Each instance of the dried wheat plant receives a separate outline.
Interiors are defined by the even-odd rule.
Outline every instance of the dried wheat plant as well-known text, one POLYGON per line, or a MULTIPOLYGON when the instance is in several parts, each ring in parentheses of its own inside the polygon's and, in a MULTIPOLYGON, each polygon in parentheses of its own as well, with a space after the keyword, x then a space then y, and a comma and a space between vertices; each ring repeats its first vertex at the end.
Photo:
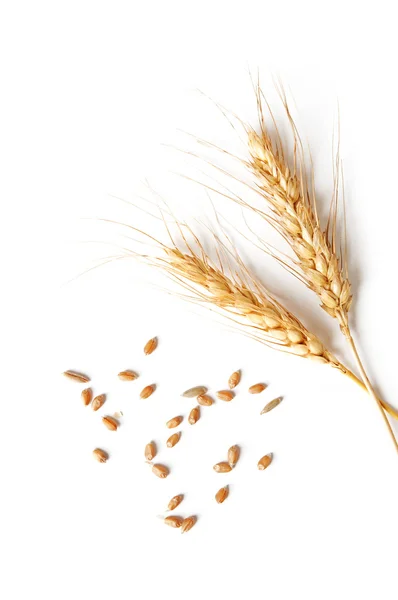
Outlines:
POLYGON ((290 112, 283 88, 278 89, 293 137, 292 159, 289 159, 274 117, 259 85, 256 85, 256 92, 259 120, 259 132, 239 120, 245 130, 250 159, 242 161, 255 177, 254 189, 266 203, 267 212, 237 195, 222 194, 254 212, 274 227, 283 237, 294 253, 296 259, 291 259, 274 251, 270 246, 264 244, 263 249, 275 258, 319 297, 321 308, 337 321, 353 354, 364 384, 378 406, 397 450, 398 444, 384 410, 397 419, 398 411, 377 397, 360 358, 350 329, 349 314, 353 298, 349 279, 345 240, 341 240, 337 225, 340 176, 339 169, 340 161, 338 152, 336 159, 335 184, 327 223, 324 228, 320 221, 314 187, 314 176, 311 161, 307 161, 299 134, 290 112), (264 114, 264 105, 269 111, 271 127, 267 126, 264 114))
POLYGON ((138 254, 129 250, 127 256, 133 255, 151 266, 160 269, 185 292, 178 294, 186 300, 215 309, 243 334, 274 349, 305 358, 317 363, 335 368, 365 389, 363 383, 328 350, 316 335, 310 332, 297 317, 284 307, 264 285, 258 281, 245 264, 226 235, 227 242, 222 241, 215 233, 212 234, 217 250, 217 261, 212 260, 197 236, 187 224, 175 221, 182 244, 176 244, 169 227, 165 222, 170 241, 167 245, 150 235, 132 226, 127 226, 156 243, 157 251, 154 255, 138 254), (183 244, 183 249, 178 248, 183 244))

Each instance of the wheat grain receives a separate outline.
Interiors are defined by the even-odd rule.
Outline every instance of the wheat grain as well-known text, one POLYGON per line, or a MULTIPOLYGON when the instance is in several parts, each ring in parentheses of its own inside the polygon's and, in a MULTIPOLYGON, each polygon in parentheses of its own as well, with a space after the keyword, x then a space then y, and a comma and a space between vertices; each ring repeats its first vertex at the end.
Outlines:
POLYGON ((229 494, 229 488, 227 485, 219 490, 218 491, 215 496, 216 502, 220 504, 223 503, 228 496, 229 494))
POLYGON ((180 494, 175 496, 169 501, 168 506, 168 510, 171 511, 178 507, 183 500, 184 499, 184 495, 182 494, 180 494))
POLYGON ((154 337, 147 342, 144 348, 144 353, 145 355, 149 355, 152 354, 157 347, 158 343, 158 341, 156 337, 154 337))
POLYGON ((169 474, 169 469, 165 465, 159 464, 154 464, 152 467, 152 472, 158 477, 162 479, 166 478, 169 474))
POLYGON ((240 453, 240 449, 238 445, 234 445, 228 449, 228 462, 232 469, 233 468, 235 467, 239 459, 240 453))
POLYGON ((184 521, 182 517, 176 516, 172 515, 174 516, 169 516, 164 519, 164 523, 169 526, 175 528, 180 528, 182 525, 183 521, 184 521))
POLYGON ((90 378, 85 375, 82 374, 74 371, 68 370, 63 373, 64 376, 74 381, 86 383, 90 381, 90 378))
POLYGON ((146 399, 151 396, 154 392, 156 388, 157 387, 153 384, 145 387, 143 389, 140 393, 140 398, 142 399, 146 399))
POLYGON ((227 462, 223 462, 225 461, 218 463, 212 468, 218 473, 226 473, 231 471, 232 469, 231 465, 227 462))
POLYGON ((228 402, 230 402, 234 397, 234 393, 230 390, 224 390, 216 392, 216 396, 221 400, 228 402))
POLYGON ((103 417, 102 420, 103 424, 111 431, 116 431, 118 428, 119 424, 113 417, 107 416, 105 417, 103 417))
POLYGON ((200 408, 198 405, 191 410, 189 414, 188 419, 189 424, 193 425, 194 424, 199 420, 200 416, 200 408))
POLYGON ((93 455, 96 460, 101 463, 106 463, 109 457, 107 453, 104 450, 97 448, 93 451, 93 455))
POLYGON ((272 453, 269 453, 261 458, 258 462, 257 466, 259 470, 264 470, 271 464, 273 456, 272 457, 272 453))
POLYGON ((241 372, 239 371, 235 371, 230 377, 228 381, 228 382, 230 389, 232 389, 236 387, 240 382, 241 378, 241 372))
POLYGON ((138 374, 130 370, 126 370, 119 373, 118 376, 122 381, 133 381, 138 378, 138 374))
POLYGON ((181 436, 181 432, 178 432, 171 435, 166 442, 166 446, 169 448, 171 448, 175 446, 179 441, 181 436))
POLYGON ((92 409, 92 410, 96 411, 100 409, 103 405, 104 404, 106 399, 106 395, 104 394, 103 394, 96 396, 93 400, 91 405, 92 409))
POLYGON ((209 396, 205 394, 204 394, 197 397, 198 404, 199 404, 202 406, 211 406, 213 403, 213 399, 209 396))
POLYGON ((157 451, 156 446, 154 442, 149 442, 145 447, 145 452, 144 452, 146 460, 148 461, 152 461, 155 457, 157 453, 157 451))
POLYGON ((197 520, 198 519, 194 516, 191 516, 184 519, 181 525, 181 532, 182 534, 189 531, 195 524, 197 520))
POLYGON ((183 417, 181 416, 177 416, 173 418, 166 422, 166 427, 170 428, 174 428, 178 426, 183 420, 183 417))
POLYGON ((82 391, 81 396, 83 402, 85 406, 88 406, 91 402, 93 395, 92 389, 91 388, 87 388, 82 391))
POLYGON ((262 383, 258 383, 251 386, 248 391, 249 391, 250 394, 258 394, 265 390, 266 386, 266 385, 262 383))

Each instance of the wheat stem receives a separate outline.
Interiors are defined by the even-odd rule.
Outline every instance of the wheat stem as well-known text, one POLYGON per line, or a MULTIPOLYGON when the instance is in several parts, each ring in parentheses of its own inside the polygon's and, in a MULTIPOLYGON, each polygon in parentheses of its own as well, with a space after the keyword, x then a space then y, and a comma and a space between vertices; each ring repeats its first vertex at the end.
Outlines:
POLYGON ((369 393, 374 400, 377 404, 384 421, 386 425, 395 447, 398 453, 398 443, 396 439, 393 431, 388 419, 383 409, 383 405, 378 398, 370 382, 362 363, 356 348, 355 343, 351 335, 347 339, 352 351, 359 370, 364 383, 369 393))
POLYGON ((359 355, 353 338, 349 327, 346 315, 340 315, 339 321, 340 319, 342 322, 342 330, 354 356, 357 365, 364 384, 369 394, 375 401, 379 409, 388 430, 397 452, 398 452, 398 442, 384 410, 390 412, 391 407, 385 405, 378 397, 368 377, 359 355))
MULTIPOLYGON (((364 391, 368 392, 368 389, 364 382, 359 378, 351 371, 347 368, 344 373, 347 377, 357 384, 364 391)), ((383 406, 384 410, 397 420, 398 420, 398 412, 395 408, 390 405, 385 401, 379 398, 378 397, 378 402, 383 406)))

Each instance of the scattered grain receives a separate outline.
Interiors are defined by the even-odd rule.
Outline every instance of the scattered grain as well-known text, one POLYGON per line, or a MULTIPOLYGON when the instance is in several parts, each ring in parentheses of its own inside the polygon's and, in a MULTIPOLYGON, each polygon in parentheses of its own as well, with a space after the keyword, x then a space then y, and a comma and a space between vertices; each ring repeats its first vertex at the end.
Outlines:
POLYGON ((62 374, 66 377, 75 381, 80 382, 86 383, 90 381, 89 377, 83 374, 69 370, 67 370, 62 374))
POLYGON ((236 387, 240 382, 241 378, 241 374, 240 370, 236 371, 230 376, 228 382, 230 389, 232 389, 236 387))
POLYGON ((169 526, 175 528, 179 528, 181 527, 184 520, 182 517, 176 516, 172 515, 174 516, 169 516, 164 519, 164 523, 169 526))
POLYGON ((166 426, 169 428, 174 428, 180 425, 180 424, 183 420, 183 417, 181 416, 177 416, 173 418, 166 422, 166 426))
POLYGON ((248 390, 250 394, 258 394, 265 390, 266 389, 266 385, 262 383, 257 383, 259 384, 252 385, 248 390))
POLYGON ((181 436, 181 432, 179 432, 172 434, 168 439, 165 445, 169 448, 171 448, 175 446, 179 441, 181 436))
POLYGON ((203 395, 207 392, 207 388, 203 386, 196 386, 185 391, 182 395, 183 397, 192 398, 196 398, 201 395, 203 395))
POLYGON ((135 372, 130 370, 126 370, 121 372, 118 374, 119 379, 120 379, 124 381, 133 381, 137 379, 138 378, 138 374, 135 372))
POLYGON ((238 445, 234 445, 228 449, 228 462, 232 469, 234 467, 238 461, 240 454, 240 449, 238 445))
POLYGON ((198 519, 194 516, 192 516, 184 519, 181 525, 181 533, 184 533, 189 531, 195 524, 197 520, 198 519))
POLYGON ((165 466, 161 464, 154 464, 152 467, 152 471, 157 477, 162 478, 166 478, 169 474, 169 469, 165 466))
POLYGON ((83 402, 85 406, 88 406, 91 402, 93 395, 92 389, 91 388, 87 388, 82 391, 81 396, 83 402))
POLYGON ((232 391, 228 390, 224 390, 216 392, 217 397, 221 400, 228 402, 230 401, 234 398, 234 394, 232 391))
POLYGON ((261 415, 266 413, 272 410, 282 402, 283 398, 284 397, 277 397, 271 401, 264 407, 260 413, 261 415))
POLYGON ((96 411, 100 409, 103 405, 104 404, 106 399, 106 395, 104 394, 103 394, 96 396, 93 400, 91 406, 94 411, 96 411))
POLYGON ((269 453, 261 458, 258 462, 257 466, 259 470, 264 470, 271 464, 272 460, 272 453, 269 453))
POLYGON ((106 463, 109 457, 109 456, 104 450, 97 448, 93 451, 93 455, 96 460, 101 463, 106 463))
POLYGON ((190 412, 188 418, 188 422, 192 425, 196 423, 199 420, 200 416, 200 408, 199 406, 195 406, 190 412))
POLYGON ((226 473, 231 471, 233 469, 232 468, 228 462, 221 462, 214 465, 213 469, 218 473, 226 473))
POLYGON ((156 337, 154 337, 147 342, 144 348, 144 351, 145 355, 149 355, 153 353, 153 352, 156 348, 158 344, 158 341, 156 337))
POLYGON ((226 486, 220 489, 219 489, 215 496, 216 502, 220 504, 223 503, 228 496, 229 494, 229 488, 230 487, 226 486))
POLYGON ((102 421, 107 428, 111 431, 115 431, 118 429, 119 423, 114 418, 109 416, 106 416, 102 418, 102 421))
POLYGON ((184 497, 184 495, 182 494, 180 494, 175 496, 169 501, 168 506, 168 510, 171 511, 178 507, 181 503, 184 497))
POLYGON ((140 398, 142 399, 146 399, 152 395, 155 390, 156 386, 154 384, 144 387, 140 394, 140 398))
POLYGON ((153 442, 149 442, 145 447, 145 456, 146 460, 151 461, 154 459, 157 453, 157 449, 155 443, 153 442))
POLYGON ((200 405, 203 406, 211 406, 213 403, 213 399, 209 396, 204 394, 199 396, 198 396, 197 400, 200 405))

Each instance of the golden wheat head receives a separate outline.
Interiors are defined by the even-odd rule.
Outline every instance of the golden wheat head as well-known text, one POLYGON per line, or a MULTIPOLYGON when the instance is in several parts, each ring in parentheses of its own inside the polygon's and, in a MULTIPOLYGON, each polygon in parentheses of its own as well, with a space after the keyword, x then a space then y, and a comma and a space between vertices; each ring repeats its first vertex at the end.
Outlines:
POLYGON ((295 166, 290 167, 279 148, 273 143, 264 126, 260 135, 253 130, 248 130, 248 143, 250 154, 250 166, 257 179, 258 188, 270 208, 275 226, 289 244, 296 255, 295 266, 300 269, 301 278, 320 298, 322 308, 333 317, 340 319, 348 314, 352 301, 351 288, 342 259, 335 251, 335 220, 330 235, 328 230, 322 230, 317 217, 303 171, 298 172, 295 166))

